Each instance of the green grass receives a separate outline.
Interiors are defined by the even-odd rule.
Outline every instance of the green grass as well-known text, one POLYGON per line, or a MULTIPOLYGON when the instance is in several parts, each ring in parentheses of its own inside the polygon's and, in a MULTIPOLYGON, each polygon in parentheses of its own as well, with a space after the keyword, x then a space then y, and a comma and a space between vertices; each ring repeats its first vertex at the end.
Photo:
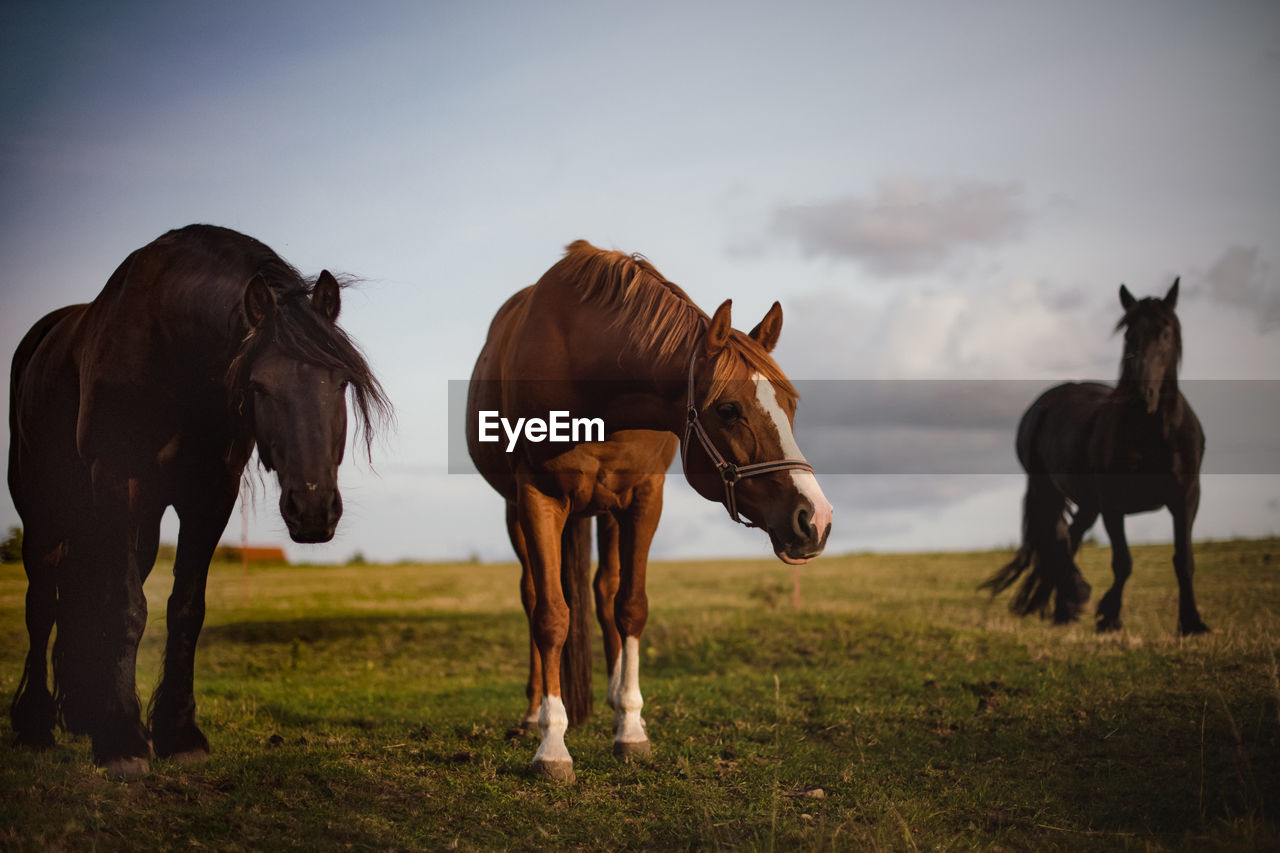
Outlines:
MULTIPOLYGON (((662 563, 650 567, 651 618, 643 642, 642 686, 653 757, 626 765, 615 762, 598 648, 595 718, 568 735, 579 781, 568 787, 535 780, 525 773, 537 741, 510 731, 524 709, 526 634, 513 565, 458 565, 262 568, 215 564, 209 586, 209 613, 197 660, 197 702, 215 756, 197 769, 156 760, 151 776, 134 783, 112 783, 92 767, 87 740, 60 735, 59 747, 38 755, 11 746, 7 720, 0 729, 0 846, 16 849, 819 849, 1247 849, 1280 847, 1280 573, 1280 540, 1199 544, 1197 588, 1211 636, 1181 640, 1175 636, 1176 591, 1168 547, 1136 547, 1121 634, 1099 637, 1085 624, 1060 630, 1034 619, 1017 619, 974 588, 1008 553, 828 556, 802 569, 802 606, 791 606, 790 569, 772 560, 662 563)), ((25 649, 22 571, 11 565, 0 568, 0 693, 13 694, 25 649)), ((151 623, 140 654, 139 683, 145 703, 157 675, 169 576, 161 565, 148 583, 151 623)), ((1099 595, 1109 582, 1109 550, 1085 547, 1079 562, 1099 595)))

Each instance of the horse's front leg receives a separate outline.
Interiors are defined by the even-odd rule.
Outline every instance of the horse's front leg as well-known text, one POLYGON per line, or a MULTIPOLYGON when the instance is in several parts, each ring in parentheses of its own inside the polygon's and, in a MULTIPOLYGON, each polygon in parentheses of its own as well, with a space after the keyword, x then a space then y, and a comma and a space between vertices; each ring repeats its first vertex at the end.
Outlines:
POLYGON ((562 698, 560 679, 560 661, 569 626, 569 612, 561 584, 561 537, 568 514, 568 501, 547 495, 528 483, 521 483, 517 495, 517 517, 525 540, 535 600, 532 609, 531 630, 541 663, 542 699, 537 718, 541 741, 530 768, 537 775, 558 781, 575 781, 572 760, 564 739, 568 726, 568 716, 562 698))
POLYGON ((1110 540, 1112 556, 1113 583, 1099 603, 1096 613, 1096 628, 1098 632, 1116 631, 1122 627, 1120 616, 1123 589, 1132 569, 1132 561, 1126 538, 1123 513, 1114 509, 1103 513, 1104 525, 1110 540))
POLYGON ((55 647, 55 678, 60 667, 74 671, 85 692, 75 698, 80 706, 74 712, 91 738, 94 761, 115 779, 133 779, 150 771, 151 742, 142 722, 136 687, 136 659, 138 646, 146 625, 147 604, 142 585, 150 565, 141 565, 139 543, 153 539, 152 532, 142 532, 142 525, 159 524, 160 512, 145 511, 146 486, 137 479, 118 480, 95 470, 95 533, 89 542, 73 543, 88 547, 89 557, 79 568, 79 577, 65 589, 69 598, 78 599, 67 609, 87 619, 88 630, 81 638, 82 644, 65 650, 62 662, 55 647), (66 660, 66 655, 76 656, 77 660, 66 660))
POLYGON ((619 527, 617 520, 610 512, 599 516, 597 525, 598 567, 594 580, 594 593, 597 619, 602 630, 608 681, 606 700, 612 709, 618 710, 616 703, 620 690, 622 641, 616 623, 615 606, 620 580, 619 527))
POLYGON ((642 714, 643 700, 639 685, 640 639, 647 621, 648 602, 645 586, 649 548, 661 514, 664 475, 653 475, 636 487, 630 508, 619 518, 618 545, 621 567, 619 589, 615 604, 615 620, 622 639, 620 658, 614 670, 618 677, 610 679, 611 703, 615 710, 616 722, 613 749, 615 756, 625 759, 635 756, 648 756, 651 748, 642 714))
POLYGON ((210 744, 195 720, 194 673, 195 651, 205 616, 205 595, 209 564, 234 506, 239 480, 223 470, 205 472, 207 476, 191 477, 187 481, 199 484, 175 502, 180 528, 173 569, 174 581, 166 612, 167 636, 160 683, 152 698, 149 714, 156 754, 182 764, 201 763, 210 756, 210 744))
POLYGON ((1210 632, 1210 628, 1203 622, 1196 604, 1193 585, 1194 565, 1191 537, 1192 526, 1198 509, 1199 495, 1199 486, 1197 482, 1192 485, 1182 505, 1171 507, 1174 525, 1174 550, 1173 563, 1179 586, 1179 605, 1178 632, 1183 636, 1210 632))

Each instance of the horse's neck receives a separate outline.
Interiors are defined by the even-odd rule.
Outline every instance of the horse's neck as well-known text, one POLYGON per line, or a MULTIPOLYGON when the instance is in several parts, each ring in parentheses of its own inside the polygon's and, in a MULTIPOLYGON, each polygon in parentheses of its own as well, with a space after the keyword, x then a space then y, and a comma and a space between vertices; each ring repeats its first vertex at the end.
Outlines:
POLYGON ((616 395, 612 406, 617 412, 618 428, 667 430, 678 433, 683 428, 686 418, 688 372, 692 351, 690 346, 679 347, 675 351, 663 353, 652 340, 638 345, 625 345, 616 360, 619 381, 615 387, 622 392, 616 395))
POLYGON ((1127 421, 1141 430, 1160 434, 1167 437, 1182 420, 1183 408, 1176 371, 1173 371, 1161 381, 1159 402, 1155 413, 1147 414, 1142 396, 1142 381, 1122 376, 1111 396, 1122 406, 1127 421))
POLYGON ((672 352, 663 352, 656 342, 632 339, 624 329, 612 328, 607 323, 594 328, 606 330, 602 333, 589 334, 570 340, 567 350, 569 357, 565 378, 572 380, 584 414, 604 416, 607 430, 632 429, 663 430, 677 432, 683 428, 687 375, 690 347, 680 347, 672 352))

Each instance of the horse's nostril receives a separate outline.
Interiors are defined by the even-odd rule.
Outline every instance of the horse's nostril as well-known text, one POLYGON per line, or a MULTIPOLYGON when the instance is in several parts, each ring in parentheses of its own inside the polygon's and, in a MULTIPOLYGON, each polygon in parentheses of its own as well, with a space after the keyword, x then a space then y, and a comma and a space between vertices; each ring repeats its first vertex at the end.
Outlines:
POLYGON ((801 537, 808 537, 811 532, 811 513, 807 507, 801 506, 797 510, 793 518, 793 522, 794 532, 801 537))

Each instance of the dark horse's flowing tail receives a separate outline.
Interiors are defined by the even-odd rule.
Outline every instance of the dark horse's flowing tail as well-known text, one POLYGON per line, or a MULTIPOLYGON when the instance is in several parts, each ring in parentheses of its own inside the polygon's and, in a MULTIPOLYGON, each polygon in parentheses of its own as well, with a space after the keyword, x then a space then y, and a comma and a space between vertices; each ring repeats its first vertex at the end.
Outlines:
POLYGON ((562 651, 561 664, 561 679, 562 697, 570 725, 577 725, 589 719, 593 712, 591 638, 591 626, 593 606, 591 567, 591 517, 569 518, 562 533, 561 550, 561 579, 563 592, 570 611, 569 633, 562 651))
POLYGON ((1053 619, 1058 624, 1074 621, 1090 594, 1091 589, 1074 565, 1069 531, 1065 517, 1066 500, 1044 474, 1030 474, 1025 495, 1021 545, 1014 559, 980 585, 979 589, 989 589, 993 597, 1010 586, 1030 568, 1010 604, 1010 610, 1017 615, 1036 613, 1046 615, 1051 598, 1057 593, 1053 619))

